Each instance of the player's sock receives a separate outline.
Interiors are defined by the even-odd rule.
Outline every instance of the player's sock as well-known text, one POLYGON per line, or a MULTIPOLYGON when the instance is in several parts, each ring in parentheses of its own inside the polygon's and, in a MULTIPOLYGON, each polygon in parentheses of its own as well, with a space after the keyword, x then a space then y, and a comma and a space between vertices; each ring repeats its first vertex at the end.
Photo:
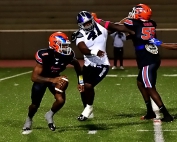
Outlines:
POLYGON ((78 118, 79 121, 83 121, 87 120, 90 115, 91 115, 93 110, 93 106, 92 105, 88 105, 88 103, 85 108, 81 114, 78 118))
POLYGON ((93 107, 94 106, 90 105, 87 104, 83 112, 82 111, 82 115, 88 118, 92 112, 93 111, 93 107))
POLYGON ((145 101, 146 106, 147 110, 147 111, 146 115, 143 116, 139 119, 143 120, 147 120, 151 119, 156 118, 156 115, 153 110, 152 107, 151 101, 149 100, 150 101, 145 101))
POLYGON ((150 100, 145 102, 147 110, 147 112, 153 112, 153 110, 152 105, 150 100))
POLYGON ((28 117, 27 116, 25 123, 23 127, 23 129, 30 128, 31 128, 32 123, 32 119, 28 117))
POLYGON ((162 112, 165 117, 167 114, 167 116, 170 115, 165 106, 163 105, 159 107, 161 114, 162 112))
POLYGON ((45 115, 46 121, 47 119, 48 124, 51 123, 53 123, 53 118, 54 112, 51 110, 49 110, 45 115))
POLYGON ((32 123, 32 118, 28 117, 27 117, 24 125, 22 129, 22 134, 29 134, 33 131, 31 129, 32 123))
POLYGON ((56 127, 53 121, 53 117, 54 113, 52 110, 49 110, 45 115, 45 119, 47 120, 48 126, 50 130, 55 131, 56 127))

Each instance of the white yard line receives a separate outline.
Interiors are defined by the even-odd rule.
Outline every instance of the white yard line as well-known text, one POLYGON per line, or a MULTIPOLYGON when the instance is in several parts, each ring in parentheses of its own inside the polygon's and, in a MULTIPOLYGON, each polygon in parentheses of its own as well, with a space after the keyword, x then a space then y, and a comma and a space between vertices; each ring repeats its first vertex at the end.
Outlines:
POLYGON ((177 74, 164 74, 161 76, 170 77, 177 77, 177 74))
POLYGON ((154 132, 154 141, 157 142, 164 142, 163 131, 162 132, 162 127, 161 122, 162 124, 161 120, 153 120, 154 132))
POLYGON ((90 130, 89 129, 88 134, 96 134, 97 132, 97 130, 90 130))
MULTIPOLYGON (((109 75, 106 75, 106 77, 137 77, 139 75, 135 74, 122 75, 118 76, 120 75, 111 74, 107 74, 109 75)), ((161 76, 168 77, 177 77, 177 74, 164 74, 161 76)))
POLYGON ((123 75, 119 75, 121 76, 113 74, 111 74, 113 75, 109 74, 105 76, 108 77, 136 77, 138 76, 133 74, 123 75))
POLYGON ((164 142, 163 132, 162 129, 162 124, 161 126, 162 123, 160 119, 160 115, 159 108, 158 107, 152 99, 151 98, 151 102, 154 113, 155 111, 156 117, 156 118, 158 118, 153 120, 154 134, 154 141, 157 142, 164 142))
POLYGON ((109 74, 111 75, 106 75, 106 77, 119 77, 117 75, 113 75, 109 74))
MULTIPOLYGON (((158 107, 152 99, 151 100, 152 106, 154 113, 155 111, 156 117, 158 119, 153 120, 153 124, 154 130, 136 130, 139 131, 144 132, 149 131, 153 131, 154 133, 154 141, 157 142, 163 142, 165 141, 163 135, 163 131, 177 131, 177 130, 163 130, 162 127, 162 123, 160 119, 160 114, 159 109, 158 107)), ((107 75, 107 77, 137 77, 137 75, 127 74, 129 75, 120 75, 122 76, 114 75, 107 75)), ((176 77, 177 75, 177 74, 164 74, 161 76, 170 77, 176 77)), ((88 131, 91 133, 93 132, 88 131)), ((95 134, 94 131, 93 133, 95 134)))
MULTIPOLYGON (((141 132, 146 132, 153 131, 154 132, 156 130, 145 130, 141 129, 136 131, 141 132)), ((177 130, 163 130, 161 131, 168 132, 176 132, 177 130)))
POLYGON ((29 72, 25 72, 11 76, 3 78, 0 79, 0 81, 6 80, 9 79, 23 75, 33 72, 31 71, 27 71, 29 72))

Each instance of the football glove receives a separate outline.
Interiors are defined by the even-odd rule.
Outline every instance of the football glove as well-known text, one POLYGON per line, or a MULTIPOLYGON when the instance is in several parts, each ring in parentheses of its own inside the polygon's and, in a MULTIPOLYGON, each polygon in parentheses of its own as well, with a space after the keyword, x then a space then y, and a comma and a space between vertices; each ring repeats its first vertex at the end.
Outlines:
POLYGON ((149 43, 153 44, 157 46, 160 46, 162 43, 163 42, 155 38, 151 38, 150 40, 149 38, 149 43))

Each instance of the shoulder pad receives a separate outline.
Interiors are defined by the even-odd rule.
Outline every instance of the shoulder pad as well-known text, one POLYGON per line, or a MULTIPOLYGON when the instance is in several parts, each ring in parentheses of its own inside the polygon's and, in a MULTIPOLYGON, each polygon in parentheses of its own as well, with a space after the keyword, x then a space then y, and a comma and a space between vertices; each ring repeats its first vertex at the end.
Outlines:
POLYGON ((42 59, 44 56, 48 56, 49 54, 48 50, 44 49, 40 49, 42 50, 38 50, 35 55, 35 58, 38 63, 42 64, 42 59))
POLYGON ((43 62, 42 61, 41 52, 40 51, 42 50, 38 50, 35 55, 35 61, 36 59, 37 63, 42 64, 43 62))
POLYGON ((83 36, 83 34, 79 31, 81 30, 76 30, 78 31, 73 32, 71 36, 71 41, 73 42, 78 38, 84 37, 83 36))
POLYGON ((76 33, 76 38, 80 38, 84 36, 83 35, 79 30, 77 34, 76 33))

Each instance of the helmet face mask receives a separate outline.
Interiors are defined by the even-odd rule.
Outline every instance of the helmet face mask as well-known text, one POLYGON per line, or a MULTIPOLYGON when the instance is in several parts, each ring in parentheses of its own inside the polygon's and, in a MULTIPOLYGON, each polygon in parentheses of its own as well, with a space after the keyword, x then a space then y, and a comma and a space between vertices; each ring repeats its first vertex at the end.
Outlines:
POLYGON ((57 52, 65 55, 70 55, 71 51, 71 48, 69 46, 71 43, 68 38, 67 35, 61 32, 56 32, 52 34, 49 38, 49 48, 53 49, 57 52))
POLYGON ((137 6, 133 7, 132 11, 130 12, 129 13, 128 18, 137 19, 144 21, 150 20, 152 13, 152 11, 150 7, 144 4, 138 4, 137 6))
POLYGON ((92 31, 93 29, 94 31, 94 25, 95 23, 92 16, 89 12, 85 11, 81 11, 77 16, 77 23, 80 28, 88 32, 92 31))
POLYGON ((129 12, 128 17, 129 18, 135 19, 135 10, 136 12, 135 8, 134 6, 131 12, 129 12))

